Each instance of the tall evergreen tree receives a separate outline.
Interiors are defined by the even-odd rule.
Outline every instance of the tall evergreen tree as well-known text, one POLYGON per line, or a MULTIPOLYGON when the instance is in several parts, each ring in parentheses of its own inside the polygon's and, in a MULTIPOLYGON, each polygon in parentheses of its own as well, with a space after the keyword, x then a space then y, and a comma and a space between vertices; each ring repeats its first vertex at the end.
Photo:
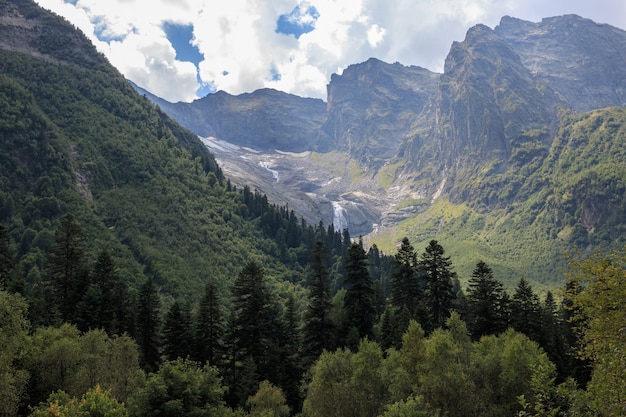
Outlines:
POLYGON ((419 264, 424 270, 426 280, 425 295, 425 302, 430 314, 431 328, 436 328, 443 327, 450 314, 455 297, 453 290, 453 279, 456 275, 452 270, 452 264, 450 257, 444 256, 445 252, 442 246, 435 240, 431 240, 420 257, 419 264))
MULTIPOLYGON (((274 383, 279 383, 282 371, 278 338, 280 334, 280 321, 276 304, 266 281, 263 270, 255 261, 250 261, 239 273, 232 288, 233 308, 230 333, 231 361, 230 399, 240 405, 255 391, 247 392, 240 391, 243 376, 256 373, 260 379, 266 379, 274 383)), ((245 388, 255 390, 255 384, 246 383, 245 388)))
POLYGON ((9 236, 4 227, 0 224, 0 289, 6 289, 11 279, 13 268, 13 257, 10 250, 10 241, 9 236))
POLYGON ((421 318, 419 313, 423 308, 423 303, 422 276, 419 267, 416 253, 408 238, 403 237, 400 248, 394 257, 394 271, 391 278, 391 303, 399 310, 406 308, 409 312, 412 318, 417 320, 421 318))
POLYGON ((141 355, 141 361, 143 368, 154 373, 158 367, 160 356, 160 335, 161 319, 160 315, 161 303, 158 292, 151 278, 149 278, 141 287, 139 292, 137 310, 136 316, 137 320, 137 340, 141 355))
POLYGON ((334 327, 329 317, 331 306, 330 281, 328 271, 326 267, 327 261, 327 251, 325 246, 321 241, 317 241, 311 253, 307 272, 308 278, 309 300, 304 316, 303 327, 303 346, 305 361, 309 364, 316 360, 324 349, 331 350, 335 347, 333 339, 335 331, 334 327))
POLYGON ((48 277, 51 289, 54 306, 60 313, 63 321, 74 321, 74 310, 76 305, 82 297, 87 287, 87 277, 84 262, 84 237, 72 214, 67 214, 61 221, 55 235, 55 241, 50 250, 47 269, 48 277))
POLYGON ((118 274, 114 263, 108 251, 105 249, 100 252, 89 277, 89 284, 83 296, 76 306, 76 321, 80 329, 84 331, 91 329, 103 329, 109 334, 121 334, 125 332, 131 333, 132 327, 132 316, 129 298, 126 284, 121 279, 118 274))
POLYGON ((568 354, 565 335, 567 331, 565 324, 563 322, 563 311, 558 306, 551 291, 548 291, 540 307, 541 322, 540 323, 540 339, 539 344, 546 352, 551 361, 556 365, 559 375, 563 380, 566 376, 567 362, 566 358, 568 354))
POLYGON ((222 315, 220 299, 216 285, 212 282, 208 282, 206 286, 204 295, 200 301, 196 323, 195 349, 196 351, 195 356, 196 360, 203 364, 207 362, 212 365, 219 366, 221 363, 221 356, 223 352, 223 347, 224 325, 222 315))
POLYGON ((374 303, 375 296, 372 281, 368 271, 367 262, 367 255, 363 247, 362 242, 357 243, 353 243, 348 250, 345 259, 345 277, 344 284, 346 288, 346 292, 344 300, 344 308, 348 323, 348 329, 352 327, 356 328, 359 338, 371 336, 376 314, 374 303))
POLYGON ((190 309, 188 305, 175 301, 171 306, 166 315, 163 328, 163 354, 171 361, 180 358, 185 359, 190 358, 193 353, 193 349, 194 345, 193 340, 193 324, 190 309))
POLYGON ((494 278, 491 268, 484 261, 479 261, 476 266, 469 281, 469 287, 467 291, 467 309, 469 328, 474 340, 479 340, 483 335, 498 334, 506 330, 507 326, 505 299, 504 294, 504 289, 501 283, 494 278))
POLYGON ((517 331, 524 334, 536 342, 540 342, 541 311, 539 299, 528 282, 523 277, 519 282, 511 301, 511 327, 517 331))
POLYGON ((300 386, 303 371, 302 360, 300 353, 302 351, 301 346, 300 321, 297 315, 294 294, 290 294, 285 305, 285 309, 282 320, 282 335, 280 347, 282 352, 281 359, 284 369, 284 374, 280 384, 291 409, 295 411, 300 409, 302 400, 300 386))

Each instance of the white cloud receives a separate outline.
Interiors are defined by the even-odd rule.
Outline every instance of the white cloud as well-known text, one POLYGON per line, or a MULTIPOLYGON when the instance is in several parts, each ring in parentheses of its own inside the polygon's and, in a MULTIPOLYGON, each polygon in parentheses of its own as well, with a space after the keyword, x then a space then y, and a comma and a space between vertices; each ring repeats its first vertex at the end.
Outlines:
POLYGON ((435 71, 442 71, 444 60, 452 42, 462 40, 470 27, 478 23, 494 27, 503 15, 510 15, 523 19, 537 21, 543 17, 572 13, 626 29, 626 2, 618 0, 463 0, 231 0, 224 2, 209 0, 78 0, 76 6, 57 0, 37 0, 39 4, 64 16, 89 36, 94 43, 125 76, 150 91, 170 101, 189 101, 195 98, 198 85, 196 68, 192 63, 176 61, 176 54, 162 29, 162 23, 166 21, 194 25, 194 43, 205 57, 199 66, 199 74, 203 81, 232 94, 252 91, 259 88, 270 87, 305 96, 325 98, 326 86, 333 72, 340 72, 349 65, 376 57, 388 62, 400 62, 407 65, 419 65, 435 71), (276 23, 279 16, 291 13, 296 7, 300 7, 302 24, 313 25, 315 29, 297 38, 276 32, 276 23), (319 15, 316 19, 305 11, 313 6, 319 15), (94 31, 100 34, 107 42, 98 40, 94 31))

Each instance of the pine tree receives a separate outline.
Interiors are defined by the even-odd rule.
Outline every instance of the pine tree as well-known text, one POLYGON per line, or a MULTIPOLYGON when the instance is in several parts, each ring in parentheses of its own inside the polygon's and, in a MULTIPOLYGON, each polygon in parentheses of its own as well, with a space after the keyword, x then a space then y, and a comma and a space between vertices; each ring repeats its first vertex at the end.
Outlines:
POLYGON ((166 316, 163 328, 163 354, 170 360, 175 360, 179 358, 186 359, 190 357, 193 353, 193 326, 190 309, 188 305, 175 301, 171 306, 166 316))
POLYGON ((498 334, 507 329, 506 310, 504 294, 504 289, 501 283, 494 278, 491 268, 484 261, 479 261, 476 266, 469 281, 469 287, 467 291, 467 300, 468 320, 470 331, 474 340, 479 340, 483 335, 498 334))
POLYGON ((406 236, 401 242, 401 246, 394 258, 394 271, 391 278, 391 303, 399 310, 406 308, 409 312, 412 319, 419 319, 419 313, 422 308, 423 299, 422 282, 422 277, 419 271, 419 267, 416 252, 406 236))
POLYGON ((426 280, 425 297, 425 302, 430 314, 431 328, 436 328, 443 327, 450 314, 455 297, 453 290, 453 279, 456 275, 452 270, 452 264, 449 257, 444 256, 445 251, 441 245, 435 240, 431 240, 429 244, 425 249, 420 258, 419 265, 423 268, 426 280))
POLYGON ((371 336, 376 314, 374 304, 374 293, 373 284, 367 268, 367 255, 362 245, 362 241, 351 245, 347 252, 345 260, 345 282, 346 292, 344 300, 344 308, 348 322, 347 328, 353 327, 357 330, 359 338, 371 336))
POLYGON ((161 321, 160 314, 161 304, 159 295, 152 279, 148 279, 141 287, 139 293, 137 311, 136 315, 137 321, 137 341, 140 349, 142 366, 147 370, 153 372, 158 368, 160 357, 160 333, 161 321))
POLYGON ((327 252, 326 248, 321 241, 317 241, 312 251, 308 267, 308 280, 309 298, 307 308, 304 314, 303 333, 303 353, 306 359, 307 363, 311 363, 318 358, 324 349, 331 350, 334 348, 333 336, 335 331, 332 323, 329 318, 331 306, 330 281, 328 272, 326 268, 327 259, 326 261, 327 252))
POLYGON ((204 296, 200 301, 196 323, 196 334, 195 339, 196 351, 195 356, 196 360, 203 364, 207 362, 212 365, 220 366, 221 361, 221 357, 223 350, 223 343, 224 327, 221 308, 221 302, 218 293, 217 288, 213 282, 208 282, 206 286, 204 296))

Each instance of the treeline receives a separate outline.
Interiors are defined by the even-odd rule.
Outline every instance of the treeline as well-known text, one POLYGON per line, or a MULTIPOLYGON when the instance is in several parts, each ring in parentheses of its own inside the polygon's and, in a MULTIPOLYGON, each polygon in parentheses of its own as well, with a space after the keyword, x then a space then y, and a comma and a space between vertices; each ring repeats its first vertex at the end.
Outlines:
POLYGON ((220 292, 215 282, 209 281, 198 304, 179 299, 165 305, 154 282, 149 278, 134 292, 121 279, 110 255, 103 249, 91 267, 79 263, 86 244, 72 216, 64 217, 48 257, 45 279, 31 286, 25 284, 13 268, 9 237, 1 228, 0 264, 3 347, 0 384, 5 414, 33 414, 80 408, 92 402, 122 413, 102 415, 249 415, 330 415, 447 415, 451 416, 554 415, 597 415, 598 410, 619 406, 625 382, 619 370, 626 360, 621 353, 598 347, 623 342, 619 327, 626 315, 616 302, 625 293, 623 260, 594 259, 575 265, 578 273, 571 275, 561 304, 548 292, 541 301, 524 279, 510 296, 484 262, 478 262, 466 290, 462 291, 450 259, 435 239, 418 255, 406 237, 393 257, 380 254, 375 247, 366 252, 361 242, 344 241, 342 256, 334 256, 320 239, 309 253, 305 301, 277 294, 262 265, 250 259, 236 275, 228 293, 220 292), (617 315, 597 329, 596 315, 617 315), (587 395, 609 400, 589 402, 587 395))

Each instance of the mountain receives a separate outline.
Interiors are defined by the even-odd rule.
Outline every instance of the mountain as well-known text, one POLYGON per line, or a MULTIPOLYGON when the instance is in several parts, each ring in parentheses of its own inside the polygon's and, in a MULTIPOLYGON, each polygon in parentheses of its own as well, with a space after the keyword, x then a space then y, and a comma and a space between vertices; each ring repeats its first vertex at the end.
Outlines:
POLYGON ((351 66, 330 79, 325 111, 311 109, 311 100, 265 90, 235 97, 219 92, 190 103, 157 102, 161 108, 200 136, 215 154, 225 172, 236 180, 253 184, 275 201, 285 202, 308 220, 322 218, 325 223, 349 227, 352 235, 366 235, 365 240, 391 252, 404 234, 419 244, 435 237, 445 243, 457 261, 459 273, 467 276, 479 258, 489 262, 509 284, 523 275, 540 283, 552 283, 560 277, 566 251, 614 248, 624 244, 623 223, 626 214, 622 188, 626 175, 623 169, 624 115, 626 100, 626 31, 573 15, 566 15, 528 22, 506 16, 494 30, 481 24, 469 29, 464 40, 452 43, 442 75, 417 67, 385 63, 374 58, 351 66), (287 149, 284 138, 269 126, 287 126, 301 135, 287 149), (268 119, 254 126, 248 123, 260 114, 248 112, 262 97, 268 119), (269 114, 267 109, 289 109, 269 114), (213 129, 198 129, 205 124, 213 129))
POLYGON ((201 295, 208 280, 214 281, 221 292, 227 290, 233 277, 246 261, 255 260, 262 264, 269 275, 279 280, 286 275, 295 283, 304 277, 300 260, 306 264, 308 247, 300 245, 300 219, 284 208, 270 205, 263 196, 246 188, 233 189, 212 155, 194 133, 185 129, 144 97, 140 96, 79 31, 61 18, 40 8, 28 0, 0 1, 0 224, 7 233, 17 272, 31 285, 45 280, 47 255, 62 217, 71 212, 85 237, 87 262, 93 262, 102 249, 110 253, 123 279, 130 284, 139 284, 151 277, 168 301, 180 296, 191 302, 201 295), (289 239, 276 239, 287 227, 290 231, 289 239))

